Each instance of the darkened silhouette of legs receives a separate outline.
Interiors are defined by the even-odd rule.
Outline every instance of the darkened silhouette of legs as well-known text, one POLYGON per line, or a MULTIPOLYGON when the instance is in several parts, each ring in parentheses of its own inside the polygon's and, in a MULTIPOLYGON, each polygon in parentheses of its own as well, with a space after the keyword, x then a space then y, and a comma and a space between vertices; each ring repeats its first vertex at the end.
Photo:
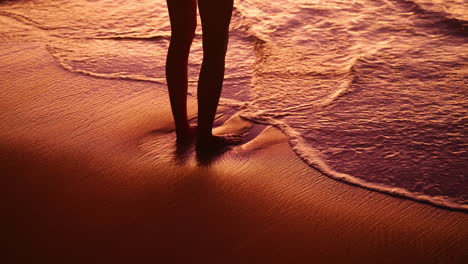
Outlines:
MULTIPOLYGON (((203 60, 198 83, 197 97, 198 101, 198 112, 197 147, 204 150, 217 149, 226 145, 240 143, 240 136, 229 136, 221 137, 212 135, 213 124, 223 84, 225 65, 225 57, 227 49, 230 22, 233 8, 233 0, 198 0, 198 6, 202 23, 203 39, 203 60)), ((189 143, 195 134, 195 128, 189 126, 187 118, 187 108, 186 104, 187 94, 187 66, 190 47, 194 37, 196 25, 196 0, 167 0, 171 25, 171 40, 166 63, 166 75, 178 142, 183 143, 189 143)))
POLYGON ((187 118, 187 93, 188 85, 187 66, 190 49, 195 33, 196 26, 197 0, 168 0, 167 4, 169 12, 171 27, 171 39, 167 56, 166 65, 166 77, 173 116, 175 123, 176 133, 178 143, 183 143, 190 142, 195 134, 194 129, 189 126, 187 118))

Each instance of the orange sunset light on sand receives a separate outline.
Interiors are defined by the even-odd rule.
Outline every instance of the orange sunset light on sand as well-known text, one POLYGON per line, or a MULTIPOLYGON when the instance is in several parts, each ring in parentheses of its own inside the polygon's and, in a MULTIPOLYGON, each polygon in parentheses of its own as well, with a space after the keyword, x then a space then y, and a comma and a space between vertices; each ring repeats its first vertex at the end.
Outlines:
POLYGON ((466 41, 467 4, 461 0, 269 0, 199 0, 195 2, 166 0, 113 1, 28 0, 24 1, 0 1, 0 87, 5 87, 0 98, 0 167, 4 189, 6 263, 382 263, 465 263, 468 246, 466 147, 466 41))

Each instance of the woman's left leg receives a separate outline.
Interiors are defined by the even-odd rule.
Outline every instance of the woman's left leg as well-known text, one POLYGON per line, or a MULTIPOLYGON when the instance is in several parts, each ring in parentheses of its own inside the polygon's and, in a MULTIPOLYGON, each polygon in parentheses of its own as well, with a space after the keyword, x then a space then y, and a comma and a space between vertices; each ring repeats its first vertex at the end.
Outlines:
POLYGON ((187 116, 187 98, 188 78, 187 74, 188 60, 190 49, 195 33, 196 26, 197 0, 167 0, 167 4, 169 12, 171 27, 171 39, 167 56, 166 65, 166 77, 172 111, 176 129, 177 141, 182 142, 190 141, 193 133, 188 123, 187 116))

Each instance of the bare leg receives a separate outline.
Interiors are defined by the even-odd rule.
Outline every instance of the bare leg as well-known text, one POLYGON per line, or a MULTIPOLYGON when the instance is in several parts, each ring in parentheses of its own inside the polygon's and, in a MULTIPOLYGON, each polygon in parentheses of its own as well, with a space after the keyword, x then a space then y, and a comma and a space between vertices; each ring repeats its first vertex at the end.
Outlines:
POLYGON ((194 135, 194 128, 189 127, 187 116, 187 91, 188 85, 187 66, 190 49, 195 33, 196 26, 197 0, 167 0, 167 4, 169 12, 171 27, 171 39, 166 62, 166 78, 168 87, 171 106, 176 129, 177 141, 181 143, 191 141, 194 135))
POLYGON ((212 135, 213 123, 221 93, 224 76, 225 64, 225 57, 227 49, 229 32, 229 28, 233 7, 233 0, 198 0, 198 4, 202 23, 203 37, 203 60, 198 83, 197 100, 198 98, 198 120, 197 143, 208 148, 223 145, 239 143, 239 138, 231 137, 216 137, 212 135))

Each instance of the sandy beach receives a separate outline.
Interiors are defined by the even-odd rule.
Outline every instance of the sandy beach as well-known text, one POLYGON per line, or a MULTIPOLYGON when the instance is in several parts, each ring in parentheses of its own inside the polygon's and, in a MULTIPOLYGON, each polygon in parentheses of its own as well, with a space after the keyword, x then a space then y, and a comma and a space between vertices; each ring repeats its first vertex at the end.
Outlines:
MULTIPOLYGON (((7 247, 3 263, 464 263, 468 258, 468 217, 466 213, 443 209, 345 184, 329 178, 303 163, 292 151, 285 137, 276 128, 268 127, 245 144, 201 164, 195 156, 193 149, 175 150, 173 127, 167 96, 162 85, 140 81, 96 78, 66 71, 54 60, 41 43, 8 41, 0 43, 0 85, 3 89, 0 99, 0 174, 6 183, 2 183, 3 231, 7 247)), ((241 130, 253 124, 234 116, 218 129, 218 133, 241 130)), ((195 100, 190 100, 190 116, 195 116, 195 100)))

